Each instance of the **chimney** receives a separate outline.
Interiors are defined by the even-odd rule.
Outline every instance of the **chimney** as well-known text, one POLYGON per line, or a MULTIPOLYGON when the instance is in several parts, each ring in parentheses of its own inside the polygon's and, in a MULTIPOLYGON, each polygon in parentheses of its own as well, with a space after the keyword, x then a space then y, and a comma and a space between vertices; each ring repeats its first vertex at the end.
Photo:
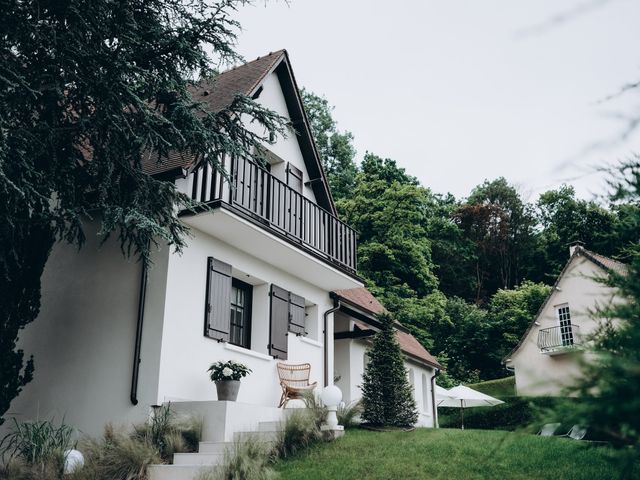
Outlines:
POLYGON ((573 255, 577 248, 583 248, 585 244, 581 240, 577 240, 569 243, 569 247, 570 257, 573 256, 573 255))

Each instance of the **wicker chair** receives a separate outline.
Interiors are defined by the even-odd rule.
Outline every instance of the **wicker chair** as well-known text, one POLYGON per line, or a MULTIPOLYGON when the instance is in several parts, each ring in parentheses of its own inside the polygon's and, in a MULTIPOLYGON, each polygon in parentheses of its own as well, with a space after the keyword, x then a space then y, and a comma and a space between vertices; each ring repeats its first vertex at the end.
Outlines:
POLYGON ((308 363, 294 365, 278 363, 277 366, 280 383, 282 390, 282 395, 278 407, 285 408, 289 400, 296 399, 302 399, 305 393, 311 391, 317 386, 317 382, 309 383, 311 365, 308 363))

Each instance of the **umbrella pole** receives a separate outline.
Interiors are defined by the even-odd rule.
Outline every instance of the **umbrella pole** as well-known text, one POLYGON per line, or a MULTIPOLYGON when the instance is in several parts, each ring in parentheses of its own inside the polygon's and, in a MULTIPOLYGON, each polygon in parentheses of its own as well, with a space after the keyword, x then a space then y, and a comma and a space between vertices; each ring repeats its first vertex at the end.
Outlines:
POLYGON ((461 429, 464 430, 464 410, 463 401, 462 399, 460 400, 461 406, 461 429))

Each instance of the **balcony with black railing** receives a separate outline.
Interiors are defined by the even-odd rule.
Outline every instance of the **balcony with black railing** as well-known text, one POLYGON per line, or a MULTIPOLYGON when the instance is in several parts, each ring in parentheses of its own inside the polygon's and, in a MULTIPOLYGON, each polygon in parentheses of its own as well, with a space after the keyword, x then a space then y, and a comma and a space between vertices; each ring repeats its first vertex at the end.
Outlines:
POLYGON ((252 160, 245 158, 236 158, 222 166, 230 173, 228 177, 212 170, 207 164, 193 171, 191 198, 214 208, 222 206, 231 210, 272 233, 340 269, 351 274, 356 274, 357 232, 328 211, 324 209, 273 175, 265 168, 252 160))
POLYGON ((580 340, 579 325, 566 324, 564 325, 548 328, 540 329, 538 333, 538 340, 537 344, 542 354, 543 353, 558 353, 572 349, 580 345, 580 340))

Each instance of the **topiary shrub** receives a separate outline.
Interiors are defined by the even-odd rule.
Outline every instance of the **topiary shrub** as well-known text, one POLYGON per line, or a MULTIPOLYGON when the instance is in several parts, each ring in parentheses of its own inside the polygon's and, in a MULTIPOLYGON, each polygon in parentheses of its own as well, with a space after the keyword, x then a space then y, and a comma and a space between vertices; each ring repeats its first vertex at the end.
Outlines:
POLYGON ((418 415, 411 385, 408 380, 400 347, 395 338, 395 331, 392 317, 387 314, 378 316, 383 328, 374 336, 372 346, 368 352, 369 360, 363 376, 362 419, 364 423, 376 426, 396 426, 401 427, 412 426, 416 423, 418 415))

